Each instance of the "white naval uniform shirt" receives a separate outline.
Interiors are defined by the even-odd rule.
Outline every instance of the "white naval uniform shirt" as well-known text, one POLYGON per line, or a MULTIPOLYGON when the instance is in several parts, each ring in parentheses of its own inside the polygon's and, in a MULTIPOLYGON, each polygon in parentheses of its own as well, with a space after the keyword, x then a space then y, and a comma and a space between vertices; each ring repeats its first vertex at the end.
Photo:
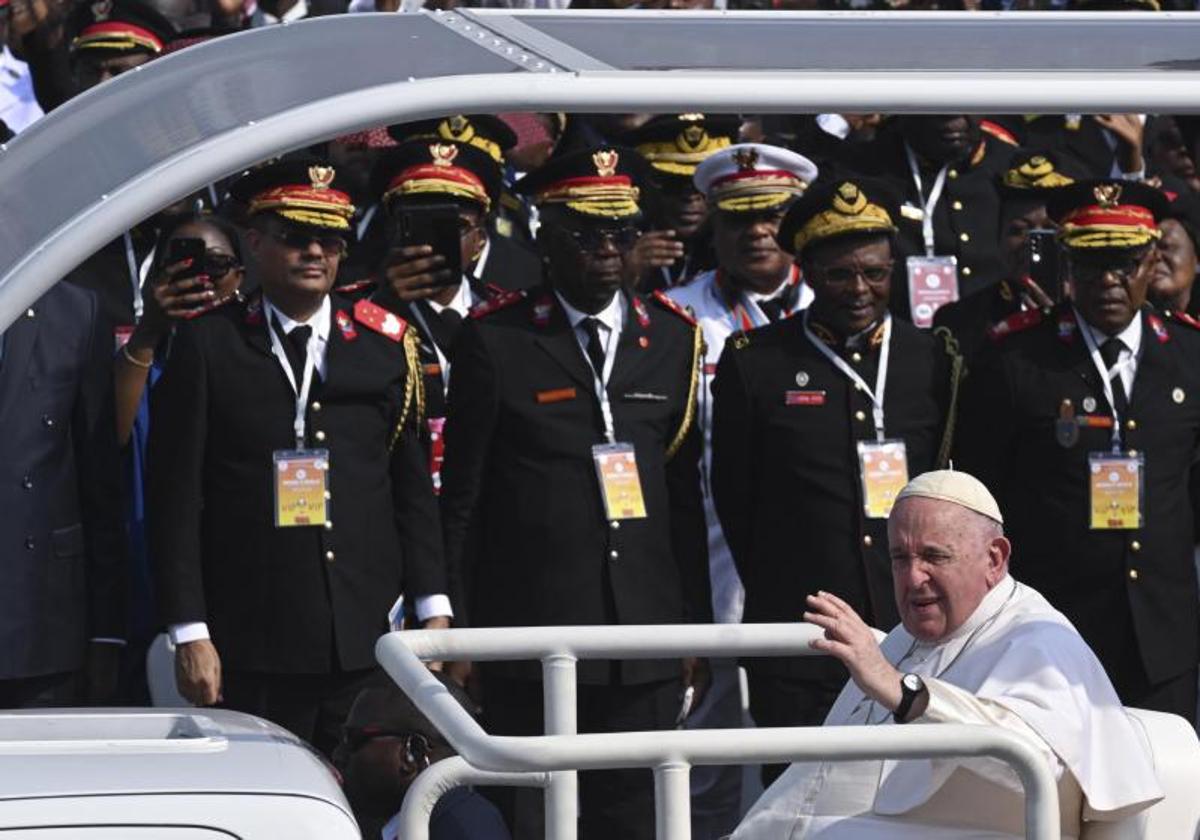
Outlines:
MULTIPOLYGON (((698 275, 686 285, 670 289, 667 293, 672 300, 690 310, 700 325, 706 346, 700 397, 704 439, 704 505, 708 535, 709 557, 714 620, 720 623, 740 623, 744 605, 744 590, 716 514, 709 479, 711 471, 712 384, 718 361, 727 339, 742 328, 728 305, 726 296, 716 285, 716 271, 707 271, 698 275)), ((785 292, 785 284, 781 284, 774 294, 767 296, 743 294, 743 305, 759 327, 770 322, 757 305, 758 300, 770 299, 785 292)), ((794 314, 810 304, 814 295, 808 285, 803 283, 795 306, 788 314, 794 314)))

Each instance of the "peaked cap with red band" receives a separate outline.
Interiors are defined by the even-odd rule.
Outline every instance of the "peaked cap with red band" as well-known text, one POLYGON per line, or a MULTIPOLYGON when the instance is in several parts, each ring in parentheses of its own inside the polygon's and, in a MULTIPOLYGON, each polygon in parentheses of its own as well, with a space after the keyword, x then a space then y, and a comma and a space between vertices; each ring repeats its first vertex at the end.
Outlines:
POLYGON ((85 54, 103 58, 141 53, 153 55, 160 54, 169 40, 177 34, 174 25, 153 8, 136 0, 95 0, 95 2, 83 2, 72 11, 67 28, 71 36, 70 50, 73 55, 85 54))
POLYGON ((1161 191, 1142 183, 1123 180, 1104 179, 1081 181, 1054 191, 1048 201, 1048 213, 1060 226, 1059 239, 1069 249, 1135 248, 1144 246, 1158 239, 1161 234, 1157 223, 1168 214, 1168 201, 1161 191))
POLYGON ((386 207, 394 202, 415 199, 433 199, 472 203, 486 212, 497 202, 502 186, 502 172, 488 154, 471 145, 446 141, 425 140, 407 142, 386 153, 378 168, 377 186, 386 207))
POLYGON ((555 158, 517 183, 514 189, 531 197, 538 206, 561 206, 574 213, 590 218, 625 219, 639 215, 641 211, 638 202, 640 194, 639 184, 646 176, 648 165, 634 150, 621 147, 594 147, 555 158))
POLYGON ((335 169, 326 162, 315 159, 291 159, 277 162, 249 172, 230 186, 230 196, 246 206, 249 216, 270 213, 291 224, 304 228, 344 233, 350 230, 350 220, 356 210, 348 194, 340 186, 335 169))
POLYGON ((810 183, 817 178, 818 168, 811 160, 788 149, 764 144, 746 143, 730 146, 709 156, 697 167, 693 180, 697 190, 704 194, 710 205, 726 212, 759 212, 779 208, 803 194, 810 183))

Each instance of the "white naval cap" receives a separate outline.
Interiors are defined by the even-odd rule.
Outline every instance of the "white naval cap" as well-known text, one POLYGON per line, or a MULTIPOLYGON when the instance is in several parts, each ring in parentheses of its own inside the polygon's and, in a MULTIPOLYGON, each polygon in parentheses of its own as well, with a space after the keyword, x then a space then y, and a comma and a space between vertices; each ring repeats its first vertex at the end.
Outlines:
POLYGON ((1002 524, 1003 518, 998 503, 983 483, 969 474, 952 470, 938 470, 924 473, 911 480, 896 497, 896 502, 909 497, 922 497, 951 502, 962 506, 1002 524))
POLYGON ((811 160, 788 149, 765 144, 745 143, 731 146, 712 154, 699 164, 693 177, 694 186, 718 209, 731 212, 755 212, 776 208, 801 195, 818 174, 818 168, 811 160))

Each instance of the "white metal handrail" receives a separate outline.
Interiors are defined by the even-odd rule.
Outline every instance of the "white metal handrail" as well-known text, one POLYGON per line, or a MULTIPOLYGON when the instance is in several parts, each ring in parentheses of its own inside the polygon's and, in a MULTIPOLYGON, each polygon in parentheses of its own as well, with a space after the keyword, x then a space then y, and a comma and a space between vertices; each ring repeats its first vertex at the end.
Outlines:
POLYGON ((656 827, 659 840, 690 839, 689 774, 692 765, 834 760, 857 760, 989 756, 1010 764, 1024 786, 1026 837, 1035 840, 1059 839, 1058 797, 1054 774, 1031 741, 1000 728, 949 724, 932 727, 851 727, 562 734, 527 737, 489 736, 422 663, 421 659, 519 660, 537 658, 543 660, 547 723, 574 727, 575 693, 574 668, 577 658, 660 658, 676 656, 755 656, 816 654, 807 644, 822 631, 810 625, 684 625, 500 628, 395 632, 382 637, 375 648, 378 661, 470 766, 497 772, 554 771, 547 792, 547 827, 557 840, 575 837, 574 784, 556 790, 564 771, 642 767, 653 767, 656 791, 656 827))
POLYGON ((469 785, 492 785, 538 787, 547 788, 551 775, 543 772, 497 772, 481 770, 472 766, 460 756, 452 756, 436 762, 418 775, 406 793, 400 813, 398 837, 404 840, 429 840, 429 830, 432 813, 439 799, 454 788, 469 785))

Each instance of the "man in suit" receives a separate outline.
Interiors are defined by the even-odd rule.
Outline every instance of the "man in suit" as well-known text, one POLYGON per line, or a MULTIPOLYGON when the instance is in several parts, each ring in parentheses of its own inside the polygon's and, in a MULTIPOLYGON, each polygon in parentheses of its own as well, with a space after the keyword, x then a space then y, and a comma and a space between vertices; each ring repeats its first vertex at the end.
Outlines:
MULTIPOLYGON (((705 532, 698 471, 701 440, 694 413, 702 339, 693 321, 662 295, 648 300, 622 291, 622 260, 637 235, 639 212, 631 151, 596 148, 558 158, 520 184, 537 202, 542 219, 538 242, 549 273, 546 287, 498 297, 476 309, 458 339, 453 361, 441 500, 448 562, 464 586, 472 626, 649 624, 711 621, 705 532)), ((588 661, 579 664, 579 730, 669 729, 679 713, 683 684, 700 684, 703 670, 694 659, 680 661, 588 661)), ((653 787, 649 770, 581 774, 581 837, 651 838, 654 824, 653 787)), ((482 671, 485 711, 491 733, 532 734, 543 732, 540 672, 537 663, 498 663, 482 671)), ((528 831, 521 811, 516 829, 528 831)))
MULTIPOLYGON (((895 205, 884 185, 860 179, 835 179, 811 189, 787 212, 778 242, 796 255, 815 298, 803 315, 731 336, 720 359, 713 388, 712 487, 720 523, 745 589, 744 622, 790 622, 804 611, 804 596, 821 590, 837 594, 874 627, 889 628, 896 623, 885 520, 895 494, 907 479, 946 462, 947 413, 959 366, 941 343, 888 313, 891 274, 895 257, 895 205)), ((752 715, 760 726, 820 725, 846 678, 846 671, 833 659, 747 659, 752 715)), ((770 780, 782 770, 781 765, 765 771, 770 780)))
POLYGON ((128 567, 113 397, 111 329, 100 315, 95 295, 63 283, 54 287, 0 335, 0 419, 4 432, 0 455, 4 473, 0 501, 5 513, 0 528, 0 562, 4 569, 3 606, 0 617, 0 709, 105 702, 115 690, 119 658, 125 634, 128 567))
POLYGON ((329 294, 353 208, 330 167, 316 161, 290 161, 255 170, 230 190, 251 212, 246 244, 263 289, 243 303, 229 304, 180 327, 165 371, 153 395, 148 464, 149 536, 163 618, 177 647, 177 677, 182 695, 201 706, 218 702, 274 720, 327 751, 336 745, 341 725, 355 695, 376 671, 372 647, 388 626, 388 611, 402 591, 415 599, 417 618, 444 624, 449 614, 436 506, 418 433, 422 400, 416 338, 402 318, 366 300, 356 304, 329 294))
POLYGON ((1059 225, 1074 297, 1046 316, 1037 310, 1020 313, 1003 322, 997 349, 973 371, 964 391, 956 463, 985 481, 1000 501, 1009 533, 1022 550, 1014 559, 1014 574, 1039 590, 1071 620, 1101 660, 1125 705, 1169 711, 1195 720, 1200 624, 1192 540, 1196 500, 1188 494, 1188 477, 1200 435, 1200 333, 1191 316, 1164 317, 1145 304, 1166 197, 1147 185, 1117 180, 1077 182, 1051 198, 1049 210, 1059 225))

